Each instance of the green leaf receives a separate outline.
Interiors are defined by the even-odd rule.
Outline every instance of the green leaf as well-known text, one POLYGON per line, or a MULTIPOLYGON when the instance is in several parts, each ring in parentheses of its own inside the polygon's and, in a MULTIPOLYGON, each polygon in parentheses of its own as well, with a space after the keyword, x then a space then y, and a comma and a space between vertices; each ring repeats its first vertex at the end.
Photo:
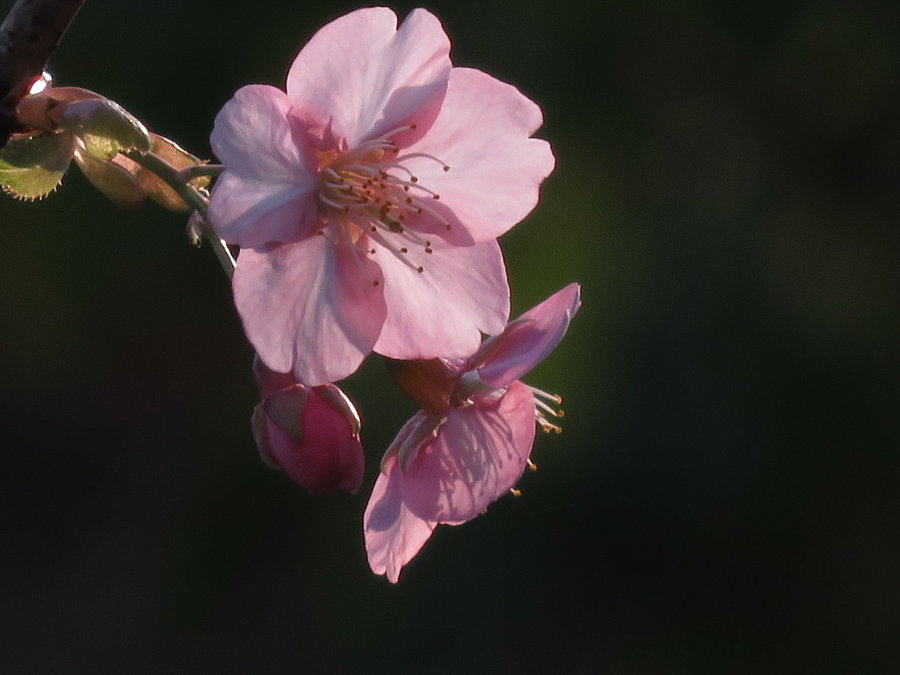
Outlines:
POLYGON ((28 135, 13 136, 0 151, 0 186, 9 194, 19 199, 30 200, 42 198, 54 190, 61 181, 73 156, 75 140, 70 133, 28 135))
POLYGON ((55 114, 57 124, 62 128, 70 131, 82 139, 87 154, 98 159, 106 160, 110 159, 120 152, 134 149, 145 151, 150 150, 150 137, 148 131, 141 122, 116 103, 107 99, 85 99, 62 104, 58 108, 59 112, 55 114))

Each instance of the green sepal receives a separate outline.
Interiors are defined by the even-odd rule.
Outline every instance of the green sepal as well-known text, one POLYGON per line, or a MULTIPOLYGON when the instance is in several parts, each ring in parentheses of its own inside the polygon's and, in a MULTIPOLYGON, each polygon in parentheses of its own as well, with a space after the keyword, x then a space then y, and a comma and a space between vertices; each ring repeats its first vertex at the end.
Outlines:
POLYGON ((13 136, 0 151, 0 184, 5 192, 18 199, 33 200, 45 197, 59 185, 73 156, 75 140, 70 133, 23 135, 13 136))

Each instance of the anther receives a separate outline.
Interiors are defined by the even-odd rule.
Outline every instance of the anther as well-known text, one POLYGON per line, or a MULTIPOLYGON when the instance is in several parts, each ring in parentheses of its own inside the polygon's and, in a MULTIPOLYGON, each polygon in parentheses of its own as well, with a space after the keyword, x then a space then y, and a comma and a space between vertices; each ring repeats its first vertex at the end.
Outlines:
POLYGON ((540 414, 536 414, 536 420, 541 428, 542 432, 547 433, 553 432, 556 433, 562 433, 562 428, 557 425, 553 424, 540 414))
POLYGON ((417 272, 421 273, 424 271, 424 267, 422 266, 418 266, 417 268, 417 272))
POLYGON ((529 470, 533 471, 537 471, 538 468, 536 464, 529 459, 526 460, 526 465, 529 470))
POLYGON ((510 488, 509 493, 514 497, 521 497, 522 494, 521 490, 514 488, 510 488))
POLYGON ((408 248, 406 247, 401 247, 400 250, 400 252, 405 254, 408 253, 408 248))

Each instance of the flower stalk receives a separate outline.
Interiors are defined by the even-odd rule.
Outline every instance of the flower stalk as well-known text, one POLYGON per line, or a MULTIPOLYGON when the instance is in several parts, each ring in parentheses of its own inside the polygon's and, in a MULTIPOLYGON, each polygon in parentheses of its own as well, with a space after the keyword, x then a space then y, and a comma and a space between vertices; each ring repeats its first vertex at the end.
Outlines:
POLYGON ((199 226, 199 234, 209 242, 222 268, 230 280, 236 266, 236 261, 225 241, 216 234, 209 223, 207 216, 209 197, 205 189, 196 187, 189 182, 198 177, 214 177, 219 175, 225 170, 222 165, 198 164, 180 170, 155 153, 132 150, 122 153, 129 159, 155 175, 170 187, 191 207, 198 216, 194 223, 199 226))

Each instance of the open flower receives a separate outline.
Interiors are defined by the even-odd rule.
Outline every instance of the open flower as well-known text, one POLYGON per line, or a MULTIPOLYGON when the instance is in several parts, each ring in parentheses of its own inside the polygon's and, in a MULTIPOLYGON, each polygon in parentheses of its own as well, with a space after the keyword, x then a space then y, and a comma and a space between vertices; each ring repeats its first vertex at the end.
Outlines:
POLYGON ((266 464, 281 471, 311 493, 329 493, 340 491, 357 492, 363 480, 364 458, 359 436, 360 420, 354 405, 338 387, 332 384, 309 387, 295 381, 291 375, 273 372, 255 357, 254 370, 262 399, 255 409, 252 418, 252 428, 261 457, 266 464))
POLYGON ((539 185, 555 165, 548 143, 529 137, 543 123, 540 109, 516 89, 477 70, 451 67, 449 41, 436 17, 422 9, 413 11, 398 28, 396 15, 387 8, 366 8, 350 13, 323 27, 298 54, 287 76, 286 90, 257 84, 241 88, 217 116, 210 144, 227 169, 214 186, 208 215, 223 239, 242 248, 234 278, 235 302, 249 339, 267 366, 311 384, 336 381, 352 373, 371 350, 398 359, 430 358, 439 344, 446 357, 460 358, 476 350, 482 332, 498 333, 508 318, 509 304, 505 267, 495 238, 520 221, 537 203, 539 185))
POLYGON ((388 450, 364 515, 365 540, 371 569, 396 583, 403 566, 415 556, 439 523, 457 525, 472 519, 516 484, 529 461, 537 422, 546 430, 560 430, 545 415, 560 415, 545 399, 557 404, 561 399, 532 388, 518 381, 559 343, 580 303, 580 286, 571 284, 511 323, 501 334, 487 339, 473 356, 463 361, 439 359, 393 363, 393 375, 398 384, 422 405, 422 410, 406 423, 388 450))

